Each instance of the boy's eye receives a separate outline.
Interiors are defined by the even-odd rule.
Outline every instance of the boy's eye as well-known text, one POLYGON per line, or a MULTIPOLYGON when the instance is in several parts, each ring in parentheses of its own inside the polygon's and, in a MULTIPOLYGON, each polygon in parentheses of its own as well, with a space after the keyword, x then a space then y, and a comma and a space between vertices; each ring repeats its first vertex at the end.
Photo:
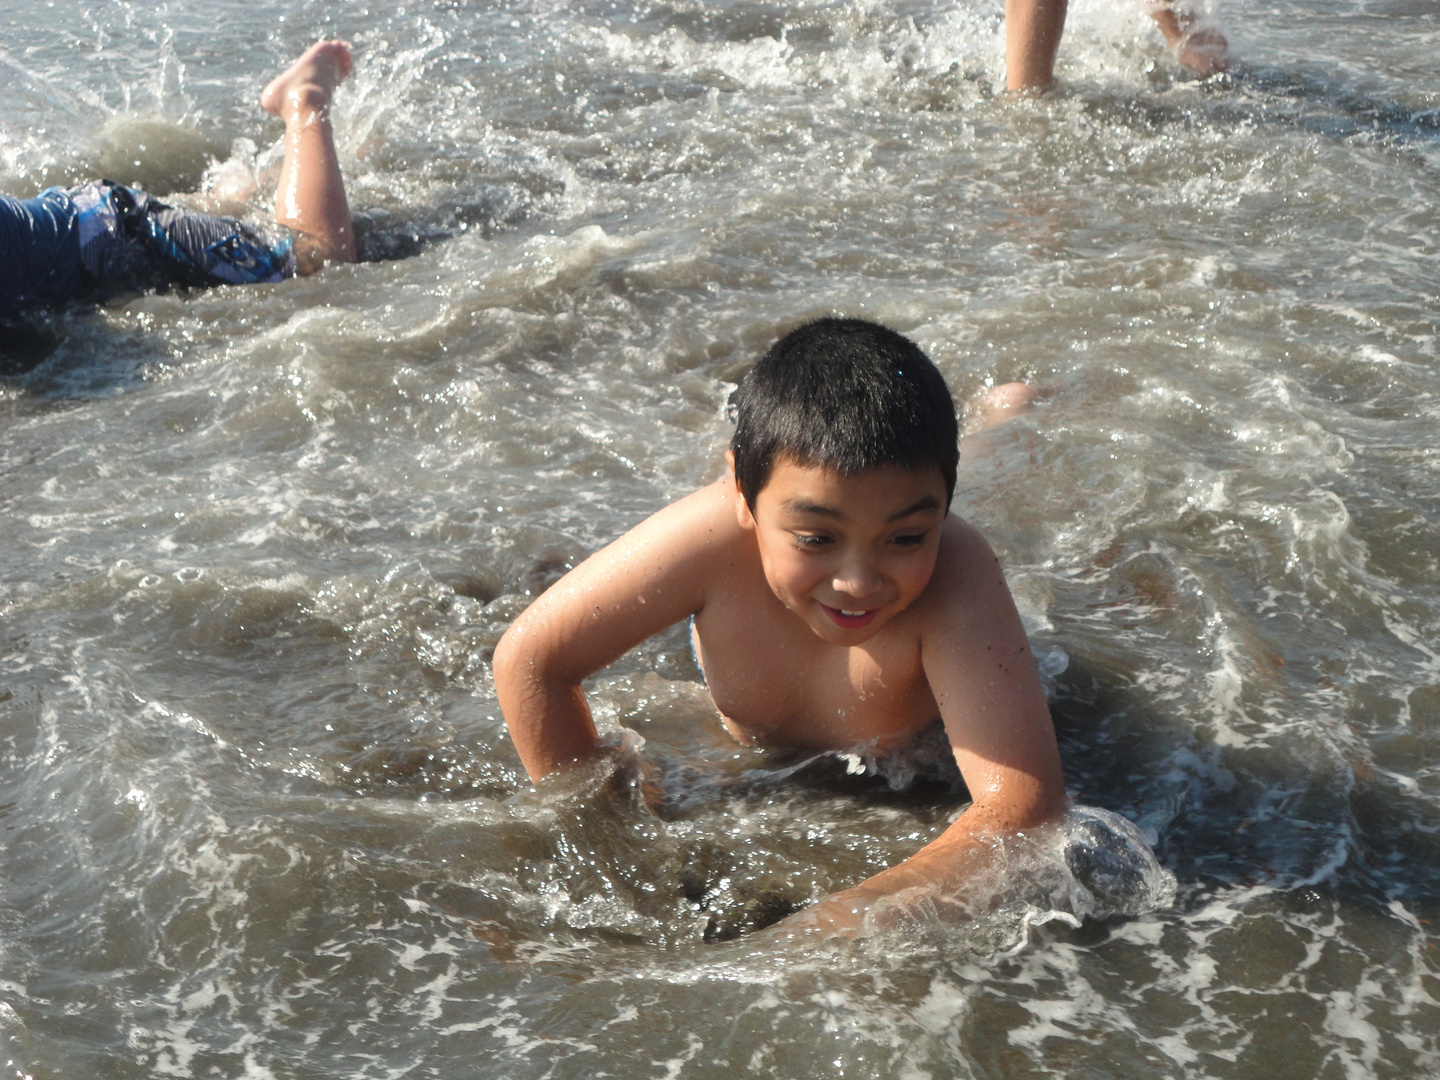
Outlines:
POLYGON ((830 537, 820 534, 793 533, 792 535, 797 546, 803 549, 813 550, 827 545, 832 542, 830 537))
POLYGON ((901 534, 894 537, 892 542, 899 546, 918 546, 923 544, 926 539, 926 533, 921 532, 913 534, 901 534))

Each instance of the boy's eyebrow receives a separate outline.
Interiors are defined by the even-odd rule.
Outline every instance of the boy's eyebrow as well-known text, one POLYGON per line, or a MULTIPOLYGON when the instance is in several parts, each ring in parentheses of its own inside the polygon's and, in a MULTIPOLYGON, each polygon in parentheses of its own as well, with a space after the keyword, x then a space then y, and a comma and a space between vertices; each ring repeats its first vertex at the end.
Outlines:
POLYGON ((891 515, 886 521, 891 522, 896 521, 922 511, 936 509, 940 506, 938 499, 933 495, 927 494, 910 506, 891 515))
POLYGON ((845 516, 837 509, 803 500, 795 499, 784 502, 784 508, 790 512, 807 515, 816 515, 841 520, 845 516))
MULTIPOLYGON (((800 514, 821 516, 838 520, 843 520, 845 516, 841 510, 805 500, 788 500, 784 505, 787 511, 800 514)), ((913 504, 889 516, 887 522, 897 521, 920 512, 940 508, 939 500, 933 495, 927 494, 913 504)))

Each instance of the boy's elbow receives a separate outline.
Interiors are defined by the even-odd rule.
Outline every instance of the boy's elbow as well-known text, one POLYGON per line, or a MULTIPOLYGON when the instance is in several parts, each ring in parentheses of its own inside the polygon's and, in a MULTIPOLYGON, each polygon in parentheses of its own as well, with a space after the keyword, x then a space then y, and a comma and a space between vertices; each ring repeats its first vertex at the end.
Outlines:
POLYGON ((507 629, 496 646, 492 658, 492 673, 497 694, 504 710, 508 698, 512 700, 535 667, 533 656, 528 648, 523 627, 517 621, 507 629))
POLYGON ((1059 820, 1069 810, 1069 801, 1062 783, 1057 779, 1048 783, 1032 777, 1031 782, 1007 788, 1001 787, 991 792, 988 798, 977 800, 984 817, 991 819, 997 832, 1023 831, 1059 820))
POLYGON ((1019 828, 1031 828, 1060 819, 1070 807, 1057 754, 1053 760, 1037 767, 1034 772, 1022 772, 1013 789, 1017 814, 1023 821, 1019 828))
POLYGON ((541 625, 529 621, 523 613, 504 633, 495 648, 492 660, 492 672, 496 689, 503 709, 507 708, 507 700, 514 701, 528 693, 529 688, 577 685, 582 677, 565 664, 563 652, 555 647, 541 625))
POLYGON ((1032 828, 1059 820, 1069 810, 1069 800, 1062 788, 1059 793, 1042 801, 1037 801, 1028 808, 1027 816, 1028 822, 1020 828, 1032 828))

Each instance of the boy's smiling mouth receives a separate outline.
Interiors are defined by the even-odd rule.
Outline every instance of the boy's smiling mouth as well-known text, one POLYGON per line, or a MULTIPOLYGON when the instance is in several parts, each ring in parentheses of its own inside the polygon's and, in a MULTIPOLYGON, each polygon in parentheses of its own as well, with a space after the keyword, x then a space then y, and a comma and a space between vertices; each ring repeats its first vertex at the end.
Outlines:
POLYGON ((863 610, 841 609, 822 604, 821 605, 834 623, 844 629, 860 629, 872 622, 878 614, 880 609, 863 610))

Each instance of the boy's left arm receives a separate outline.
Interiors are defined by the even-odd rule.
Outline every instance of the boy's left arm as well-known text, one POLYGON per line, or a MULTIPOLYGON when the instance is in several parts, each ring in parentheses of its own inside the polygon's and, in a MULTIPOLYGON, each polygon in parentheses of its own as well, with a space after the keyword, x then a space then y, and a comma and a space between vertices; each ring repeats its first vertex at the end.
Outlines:
POLYGON ((966 909, 970 883, 978 876, 1002 872, 992 861, 992 840, 1057 819, 1067 807, 1057 743, 1034 659, 999 563, 987 542, 972 527, 957 521, 942 550, 925 602, 922 661, 954 754, 973 803, 947 830, 911 857, 849 889, 828 898, 796 920, 841 932, 858 930, 866 909, 881 898, 918 885, 966 909))

